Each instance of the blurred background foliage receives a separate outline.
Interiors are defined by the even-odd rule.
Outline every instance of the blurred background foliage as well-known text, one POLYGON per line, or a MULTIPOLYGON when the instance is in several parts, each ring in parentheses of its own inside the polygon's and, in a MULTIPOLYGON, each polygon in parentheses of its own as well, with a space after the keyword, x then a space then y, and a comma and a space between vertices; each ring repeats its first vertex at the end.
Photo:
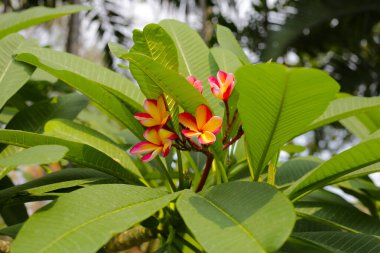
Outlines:
MULTIPOLYGON (((305 66, 323 69, 332 75, 342 86, 341 91, 361 96, 375 96, 379 95, 380 53, 380 1, 366 0, 230 0, 223 1, 211 0, 0 0, 0 10, 4 12, 17 11, 40 5, 52 7, 68 4, 82 4, 92 6, 92 10, 85 13, 77 14, 29 29, 23 32, 25 36, 37 38, 42 45, 69 52, 106 65, 123 74, 130 75, 127 69, 118 67, 120 61, 111 55, 107 46, 108 41, 117 42, 129 48, 132 44, 132 29, 142 29, 144 25, 166 18, 174 18, 185 22, 197 29, 209 46, 216 46, 215 30, 216 24, 224 25, 232 30, 253 63, 271 60, 291 66, 305 66)), ((320 155, 325 158, 352 145, 356 139, 337 123, 332 126, 322 128, 308 134, 306 139, 295 140, 295 144, 301 144, 308 147, 306 154, 320 155)), ((52 92, 62 86, 48 88, 39 83, 43 87, 42 92, 52 92)))

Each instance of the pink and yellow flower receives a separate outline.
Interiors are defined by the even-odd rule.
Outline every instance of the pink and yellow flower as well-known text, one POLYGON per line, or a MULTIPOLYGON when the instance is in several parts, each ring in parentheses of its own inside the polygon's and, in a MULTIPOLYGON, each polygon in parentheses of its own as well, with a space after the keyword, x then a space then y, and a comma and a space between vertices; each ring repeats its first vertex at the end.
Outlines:
POLYGON ((202 105, 198 106, 196 110, 196 117, 189 113, 185 112, 179 115, 179 122, 188 129, 182 130, 182 133, 188 138, 192 138, 197 136, 199 143, 207 145, 214 143, 216 139, 216 134, 220 131, 222 124, 222 118, 218 116, 213 116, 211 111, 207 106, 202 104, 202 105))
POLYGON ((144 108, 146 112, 144 113, 138 113, 133 116, 140 122, 140 124, 146 127, 164 126, 167 122, 171 114, 167 111, 164 98, 163 96, 159 96, 157 100, 147 99, 144 102, 144 108))
POLYGON ((235 79, 233 74, 231 73, 227 73, 223 71, 218 71, 217 76, 217 78, 216 78, 212 76, 208 78, 208 80, 211 86, 211 90, 214 96, 223 100, 223 101, 227 101, 232 92, 233 89, 235 85, 235 79))
POLYGON ((178 138, 176 134, 168 130, 158 127, 154 127, 152 128, 148 128, 144 133, 144 138, 148 141, 144 141, 136 144, 130 151, 131 154, 146 154, 140 159, 144 162, 148 162, 155 158, 160 152, 164 158, 169 154, 172 143, 172 141, 178 138))
POLYGON ((201 93, 203 92, 203 86, 201 80, 197 80, 193 75, 191 75, 186 78, 189 83, 194 87, 201 93))

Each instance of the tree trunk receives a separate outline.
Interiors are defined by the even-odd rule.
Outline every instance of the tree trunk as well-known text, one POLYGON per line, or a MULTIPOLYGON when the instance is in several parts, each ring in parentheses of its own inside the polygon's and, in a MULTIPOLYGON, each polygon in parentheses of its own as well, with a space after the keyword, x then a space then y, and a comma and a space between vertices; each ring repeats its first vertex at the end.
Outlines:
MULTIPOLYGON (((68 34, 66 44, 66 51, 73 54, 79 55, 79 51, 80 47, 79 45, 80 37, 80 15, 81 14, 77 13, 76 14, 72 14, 70 17, 68 30, 68 34)), ((72 4, 80 4, 82 0, 71 0, 72 4)))

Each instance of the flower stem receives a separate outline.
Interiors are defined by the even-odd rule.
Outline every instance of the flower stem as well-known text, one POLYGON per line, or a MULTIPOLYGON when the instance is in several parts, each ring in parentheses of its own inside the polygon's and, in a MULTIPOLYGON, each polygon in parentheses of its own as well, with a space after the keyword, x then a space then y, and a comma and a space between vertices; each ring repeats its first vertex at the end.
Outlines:
POLYGON ((275 185, 275 183, 276 169, 279 156, 279 153, 281 152, 277 152, 270 162, 268 168, 267 183, 271 185, 275 185))
POLYGON ((179 189, 183 189, 184 185, 184 175, 182 161, 181 151, 178 149, 176 150, 177 154, 177 163, 179 179, 179 189))
POLYGON ((227 148, 233 144, 238 140, 239 140, 244 133, 244 129, 243 131, 242 126, 240 126, 240 127, 236 136, 237 137, 235 137, 230 141, 223 146, 223 150, 227 149, 227 148))
POLYGON ((170 185, 171 191, 174 192, 177 190, 175 185, 168 171, 165 166, 162 162, 160 158, 158 157, 157 156, 156 160, 158 163, 161 169, 168 181, 170 185))
POLYGON ((211 168, 214 159, 214 155, 212 153, 208 153, 207 158, 207 159, 204 170, 195 192, 200 192, 203 188, 205 184, 211 168))

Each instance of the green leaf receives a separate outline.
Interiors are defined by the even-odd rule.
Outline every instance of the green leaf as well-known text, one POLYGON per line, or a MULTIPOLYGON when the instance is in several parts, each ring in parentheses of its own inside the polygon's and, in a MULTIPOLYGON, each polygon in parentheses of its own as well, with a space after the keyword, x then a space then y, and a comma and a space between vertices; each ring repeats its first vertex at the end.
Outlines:
POLYGON ((216 186, 200 194, 196 194, 189 191, 183 193, 177 201, 177 208, 188 227, 195 237, 207 252, 213 253, 226 252, 274 252, 281 247, 290 234, 295 222, 295 216, 293 208, 289 200, 281 193, 267 184, 261 183, 239 182, 233 182, 216 186))
POLYGON ((168 95, 172 98, 186 111, 191 113, 195 113, 196 108, 201 104, 208 104, 204 97, 193 86, 188 83, 186 79, 175 72, 171 70, 165 68, 161 65, 148 57, 142 54, 134 53, 130 53, 124 57, 129 60, 133 64, 137 67, 168 95))
POLYGON ((374 97, 370 98, 362 97, 345 97, 347 98, 342 98, 334 100, 331 102, 323 114, 311 123, 304 131, 305 132, 315 129, 324 125, 330 124, 330 123, 356 115, 359 113, 368 111, 380 108, 380 97, 374 97))
POLYGON ((37 7, 31 8, 27 10, 15 13, 10 13, 0 16, 0 38, 2 38, 9 34, 14 33, 21 30, 44 22, 66 15, 71 14, 91 9, 88 6, 73 5, 69 6, 65 6, 58 8, 37 7))
POLYGON ((25 131, 41 133, 46 122, 52 119, 56 118, 69 119, 73 119, 86 107, 88 103, 88 99, 82 95, 75 93, 69 94, 53 98, 49 100, 36 103, 29 107, 17 113, 7 125, 6 128, 9 129, 21 130, 25 131))
POLYGON ((196 31, 190 28, 187 24, 175 20, 167 20, 163 20, 158 24, 166 30, 173 40, 177 48, 179 63, 179 73, 186 77, 193 74, 197 79, 201 80, 205 88, 203 94, 209 103, 214 114, 221 116, 223 115, 223 108, 219 105, 220 101, 212 95, 210 89, 206 88, 208 85, 208 77, 216 74, 217 70, 217 67, 211 54, 209 49, 196 31))
MULTIPOLYGON (((88 99, 82 95, 75 93, 69 94, 36 103, 31 106, 24 109, 18 112, 6 126, 7 129, 11 129, 27 131, 32 132, 42 132, 44 126, 47 121, 54 118, 74 119, 83 108, 87 106, 88 102, 88 99)), ((20 148, 13 146, 0 145, 0 150, 6 149, 0 153, 0 157, 6 155, 10 155, 20 150, 20 148)), ((2 170, 0 173, 0 178, 6 174, 6 170, 2 170)))
POLYGON ((0 40, 0 99, 0 109, 4 106, 7 101, 27 82, 33 72, 33 68, 25 64, 17 62, 14 60, 13 56, 19 48, 24 46, 29 42, 24 40, 23 36, 16 34, 14 34, 4 39, 0 40))
POLYGON ((340 120, 340 123, 352 133, 358 137, 362 139, 364 139, 368 137, 373 133, 380 129, 380 121, 379 110, 371 110, 373 111, 368 111, 350 118, 340 120))
POLYGON ((229 73, 234 73, 238 68, 242 66, 242 64, 236 55, 235 55, 228 50, 223 48, 213 48, 209 50, 211 51, 211 53, 215 60, 217 64, 219 69, 229 73))
POLYGON ((334 181, 335 183, 338 178, 355 171, 373 164, 380 162, 380 153, 377 151, 380 150, 380 138, 376 138, 361 143, 333 157, 329 160, 321 164, 298 180, 289 188, 285 191, 291 199, 299 198, 309 193, 314 190, 327 185, 334 181))
POLYGON ((17 224, 10 226, 5 227, 0 230, 0 235, 4 235, 9 236, 13 238, 15 238, 18 232, 21 228, 23 224, 24 223, 21 223, 17 224))
POLYGON ((42 211, 35 213, 23 226, 13 244, 11 249, 13 253, 22 252, 27 252, 31 253, 38 252, 72 252, 91 253, 95 252, 109 240, 112 236, 129 228, 135 224, 147 218, 160 209, 164 207, 178 195, 174 194, 169 195, 162 191, 155 189, 126 185, 115 185, 100 185, 89 187, 75 191, 58 199, 57 202, 42 211), (38 233, 35 232, 38 227, 38 233))
MULTIPOLYGON (((130 50, 131 53, 139 53, 145 55, 161 65, 166 69, 169 69, 178 72, 178 57, 176 47, 173 41, 166 31, 160 26, 156 24, 150 24, 144 27, 143 31, 138 30, 134 30, 133 33, 134 46, 130 50)), ((156 99, 163 93, 162 88, 156 84, 157 83, 148 76, 143 70, 131 63, 129 67, 132 74, 138 83, 142 91, 147 98, 156 99)), ((178 106, 170 96, 166 96, 166 101, 168 105, 174 129, 179 135, 178 106)), ((126 59, 122 56, 121 58, 126 59)))
POLYGON ((306 150, 307 149, 303 146, 290 143, 288 144, 284 145, 286 146, 281 147, 281 150, 286 152, 290 154, 300 153, 306 150))
POLYGON ((347 231, 358 233, 362 233, 376 235, 380 235, 380 221, 376 218, 368 215, 364 213, 353 207, 350 207, 346 205, 339 205, 330 203, 316 202, 308 202, 300 201, 295 203, 296 211, 298 216, 325 224, 331 225, 347 231))
POLYGON ((95 149, 87 145, 58 138, 44 135, 14 130, 0 130, 0 142, 21 147, 30 147, 40 145, 45 145, 52 144, 66 146, 69 150, 65 157, 66 158, 81 165, 95 169, 116 177, 126 182, 136 184, 141 184, 141 183, 137 176, 124 168, 110 157, 95 149))
MULTIPOLYGON (((133 30, 133 35, 134 45, 129 52, 143 54, 162 65, 165 69, 170 69, 177 72, 178 70, 178 58, 175 44, 171 38, 163 28, 156 24, 150 24, 144 27, 143 31, 137 30, 133 30)), ((155 99, 162 94, 161 88, 148 76, 138 67, 131 63, 130 68, 132 74, 137 81, 142 91, 146 96, 148 98, 155 99)))
POLYGON ((298 68, 287 68, 281 65, 273 63, 264 63, 266 64, 247 65, 240 68, 236 74, 236 88, 239 94, 238 108, 252 160, 251 164, 254 170, 256 180, 269 161, 280 148, 293 137, 301 133, 304 128, 308 125, 324 111, 340 87, 328 74, 322 71, 314 69, 298 68))
POLYGON ((41 186, 54 184, 63 182, 67 182, 75 180, 89 180, 94 179, 98 180, 107 179, 113 180, 111 179, 117 179, 109 175, 93 169, 85 168, 70 168, 48 174, 40 178, 18 185, 0 191, 0 205, 2 205, 7 201, 12 198, 18 195, 22 195, 23 192, 33 188, 37 188, 41 186))
POLYGON ((0 158, 0 167, 7 167, 9 166, 14 167, 21 165, 43 164, 47 164, 51 163, 56 162, 62 159, 69 150, 68 148, 63 146, 57 145, 40 145, 29 148, 25 149, 17 153, 7 157, 0 158))
POLYGON ((123 58, 123 56, 129 53, 127 49, 120 44, 114 42, 110 42, 109 41, 108 46, 112 54, 119 58, 123 58))
POLYGON ((125 168, 135 174, 141 176, 140 172, 134 163, 132 159, 125 150, 118 146, 110 139, 104 135, 97 131, 80 124, 68 120, 58 119, 49 121, 45 126, 45 134, 50 135, 56 136, 70 141, 74 141, 86 144, 102 152, 112 158, 125 168))
MULTIPOLYGON (((0 206, 0 212, 2 220, 9 226, 12 225, 26 221, 29 218, 25 205, 22 203, 8 205, 2 203, 0 206)), ((5 191, 2 189, 9 189, 14 188, 14 185, 11 179, 7 176, 6 176, 0 179, 0 187, 1 191, 5 191)))
POLYGON ((376 237, 368 235, 360 234, 355 234, 344 232, 334 232, 325 231, 321 232, 312 232, 294 233, 291 237, 299 239, 303 241, 311 243, 331 252, 338 253, 356 253, 371 252, 375 253, 380 251, 380 239, 376 237))
POLYGON ((42 69, 55 76, 81 92, 92 100, 98 106, 107 112, 112 117, 121 124, 133 132, 137 136, 141 138, 143 129, 139 123, 133 118, 133 113, 137 111, 142 111, 143 96, 139 90, 134 84, 124 77, 112 71, 76 56, 62 52, 58 52, 50 49, 34 47, 26 49, 18 52, 16 60, 23 61, 42 69), (119 100, 120 98, 124 103, 119 100))
POLYGON ((323 161, 313 157, 304 157, 300 158, 296 158, 288 161, 281 165, 278 169, 276 173, 276 180, 275 178, 276 185, 282 186, 287 185, 294 182, 319 165, 319 164, 323 161))
POLYGON ((216 34, 219 46, 228 50, 234 54, 244 63, 248 64, 251 62, 250 61, 244 52, 233 34, 230 29, 226 27, 221 25, 217 25, 216 34))

